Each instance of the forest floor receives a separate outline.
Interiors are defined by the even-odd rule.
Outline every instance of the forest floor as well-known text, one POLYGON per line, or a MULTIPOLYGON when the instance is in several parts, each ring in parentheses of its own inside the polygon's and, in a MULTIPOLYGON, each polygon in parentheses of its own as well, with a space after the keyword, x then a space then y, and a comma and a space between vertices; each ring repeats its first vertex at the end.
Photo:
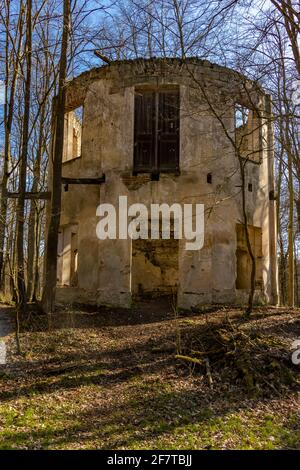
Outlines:
MULTIPOLYGON (((64 308, 50 318, 32 311, 22 323, 20 338, 23 353, 17 356, 14 335, 8 337, 8 364, 0 367, 0 449, 300 449, 300 366, 292 364, 292 343, 300 338, 300 309, 256 308, 249 320, 241 310, 220 307, 204 309, 200 312, 175 314, 168 303, 157 308, 154 303, 148 302, 127 310, 64 308)), ((13 314, 13 309, 4 308, 6 315, 13 314)))

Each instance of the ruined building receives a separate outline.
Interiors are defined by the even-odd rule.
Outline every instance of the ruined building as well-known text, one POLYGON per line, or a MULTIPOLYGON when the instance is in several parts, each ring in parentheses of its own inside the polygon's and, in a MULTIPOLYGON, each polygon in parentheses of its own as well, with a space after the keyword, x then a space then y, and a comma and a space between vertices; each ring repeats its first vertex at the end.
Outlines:
POLYGON ((172 294, 179 307, 188 308, 214 303, 239 303, 245 301, 250 284, 251 261, 247 248, 241 192, 245 192, 245 211, 248 220, 250 241, 256 261, 256 300, 276 304, 277 297, 276 236, 273 161, 273 141, 270 98, 258 85, 232 70, 197 59, 188 59, 184 63, 176 59, 152 59, 116 62, 86 72, 68 83, 65 122, 65 144, 63 162, 62 208, 58 260, 57 300, 61 302, 76 302, 129 307, 135 298, 172 294), (148 206, 152 203, 205 204, 205 240, 202 250, 189 251, 185 249, 185 240, 176 238, 152 240, 111 239, 99 240, 96 235, 97 217, 96 210, 99 203, 110 203, 117 207, 119 195, 128 196, 128 204, 142 203, 148 206), (243 182, 241 167, 245 170, 243 182))

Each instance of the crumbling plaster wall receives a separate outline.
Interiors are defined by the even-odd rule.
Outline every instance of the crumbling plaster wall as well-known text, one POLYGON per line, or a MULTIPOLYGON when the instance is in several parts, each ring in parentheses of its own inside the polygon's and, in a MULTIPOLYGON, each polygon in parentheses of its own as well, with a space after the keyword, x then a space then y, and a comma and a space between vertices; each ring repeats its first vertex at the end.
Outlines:
MULTIPOLYGON (((228 131, 228 135, 234 138, 234 101, 247 100, 249 95, 263 109, 265 105, 263 94, 239 76, 227 69, 204 62, 182 66, 179 61, 139 61, 113 65, 86 73, 71 82, 67 91, 67 107, 71 109, 84 103, 84 115, 82 139, 82 157, 65 163, 63 167, 63 175, 70 177, 96 177, 106 173, 106 183, 100 186, 69 186, 68 192, 63 193, 61 226, 78 223, 78 290, 58 289, 58 300, 70 299, 102 304, 130 306, 132 285, 132 240, 109 240, 101 241, 96 238, 96 209, 99 203, 113 203, 117 208, 119 195, 128 196, 128 204, 143 203, 150 207, 150 203, 200 203, 205 205, 205 242, 202 251, 185 251, 185 240, 179 240, 178 267, 179 276, 178 297, 178 307, 188 308, 207 303, 244 301, 246 292, 236 292, 236 223, 242 221, 239 164, 232 145, 221 124, 210 108, 201 91, 203 85, 210 101, 228 131), (134 86, 155 86, 179 84, 181 117, 180 124, 180 175, 161 174, 159 181, 151 181, 148 175, 132 175, 133 158, 134 86), (207 173, 212 173, 212 184, 207 183, 207 173)), ((269 218, 270 207, 269 196, 270 185, 269 176, 270 171, 267 150, 263 150, 262 164, 247 163, 246 182, 251 181, 254 192, 246 192, 249 223, 263 228, 263 258, 264 296, 267 301, 271 301, 269 218)), ((262 129, 265 137, 268 130, 266 124, 262 129)))

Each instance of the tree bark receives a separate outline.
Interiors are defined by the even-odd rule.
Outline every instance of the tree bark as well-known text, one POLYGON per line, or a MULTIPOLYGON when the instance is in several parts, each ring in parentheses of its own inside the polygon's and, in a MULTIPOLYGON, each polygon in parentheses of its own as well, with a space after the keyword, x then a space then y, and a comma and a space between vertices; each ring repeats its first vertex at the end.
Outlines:
POLYGON ((296 10, 298 9, 293 7, 291 0, 281 1, 283 0, 270 0, 273 4, 281 14, 283 17, 285 29, 289 38, 294 59, 296 68, 299 76, 300 76, 300 58, 299 43, 298 38, 300 30, 300 12, 296 10))
POLYGON ((53 109, 54 123, 53 167, 52 180, 52 187, 51 210, 47 239, 45 262, 45 278, 42 302, 42 308, 47 313, 53 312, 55 308, 55 294, 57 278, 57 260, 58 234, 60 222, 61 202, 61 188, 62 162, 64 138, 64 125, 65 103, 66 94, 65 91, 65 85, 67 73, 67 61, 68 45, 70 30, 70 0, 64 0, 63 23, 63 28, 60 61, 59 72, 59 86, 57 99, 53 109))
MULTIPOLYGON (((38 219, 37 214, 39 201, 32 198, 30 208, 28 234, 28 251, 27 274, 27 297, 30 302, 35 300, 35 277, 36 273, 35 266, 35 258, 38 257, 38 247, 36 238, 37 234, 37 227, 38 219)), ((33 180, 31 191, 37 193, 40 180, 40 172, 41 160, 43 152, 44 134, 44 124, 46 107, 46 103, 43 101, 40 117, 39 139, 36 158, 34 163, 33 180)))
POLYGON ((3 272, 4 268, 4 256, 5 234, 7 217, 8 201, 6 194, 8 185, 10 167, 10 147, 11 131, 13 119, 14 108, 16 87, 19 70, 20 51, 22 46, 23 28, 23 13, 22 1, 20 4, 20 10, 18 24, 18 35, 19 33, 18 43, 16 49, 16 54, 10 89, 10 93, 8 93, 9 88, 9 77, 10 73, 9 66, 9 40, 10 42, 9 31, 10 4, 8 1, 6 10, 7 20, 5 25, 6 31, 6 80, 5 78, 6 97, 4 109, 4 128, 5 134, 4 141, 4 156, 3 175, 1 185, 0 221, 0 290, 3 289, 5 277, 3 272), (7 103, 8 94, 9 94, 9 102, 7 103))
POLYGON ((243 221, 245 232, 247 249, 250 257, 251 262, 250 287, 248 297, 248 303, 247 308, 245 313, 249 316, 252 312, 253 308, 254 296, 255 292, 256 272, 256 261, 255 256, 253 252, 253 248, 251 244, 249 232, 247 211, 246 208, 246 195, 245 190, 246 192, 245 175, 245 166, 248 160, 244 160, 240 155, 238 155, 240 167, 241 180, 242 200, 242 205, 243 221))
POLYGON ((26 62, 26 77, 25 84, 24 107, 24 114, 21 153, 19 175, 19 195, 17 207, 17 225, 16 229, 17 235, 16 241, 17 259, 16 267, 17 269, 17 281, 18 303, 18 309, 21 310, 25 309, 26 303, 26 292, 24 266, 24 229, 25 207, 26 178, 27 174, 28 141, 29 135, 29 118, 30 110, 31 88, 32 45, 32 0, 27 0, 26 9, 26 42, 25 46, 26 62))
POLYGON ((289 198, 289 213, 288 236, 288 274, 288 304, 290 307, 294 307, 294 196, 293 179, 292 156, 290 152, 288 152, 288 176, 289 198))

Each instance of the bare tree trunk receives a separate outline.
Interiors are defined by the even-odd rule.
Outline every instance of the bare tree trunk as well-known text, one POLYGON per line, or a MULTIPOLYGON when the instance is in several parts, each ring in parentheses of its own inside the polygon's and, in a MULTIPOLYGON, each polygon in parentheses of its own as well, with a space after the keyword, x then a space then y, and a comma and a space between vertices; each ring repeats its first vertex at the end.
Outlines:
POLYGON ((19 70, 20 51, 21 51, 23 31, 23 11, 22 2, 20 2, 20 9, 18 25, 18 32, 19 36, 18 40, 18 44, 16 48, 16 54, 9 96, 9 102, 7 103, 9 84, 9 77, 10 73, 9 66, 9 43, 10 39, 9 32, 10 2, 7 2, 6 21, 5 28, 6 26, 6 78, 5 80, 6 96, 4 111, 5 142, 4 145, 4 157, 3 174, 1 188, 0 222, 0 289, 3 289, 4 278, 4 274, 3 270, 4 266, 4 255, 5 233, 7 216, 8 202, 6 194, 9 176, 10 167, 10 143, 14 109, 15 95, 17 81, 19 70))
POLYGON ((206 91, 203 83, 196 79, 192 72, 191 75, 193 79, 199 87, 211 112, 220 124, 226 137, 231 144, 235 152, 239 162, 241 181, 242 203, 242 207, 243 223, 245 232, 247 249, 251 260, 250 289, 249 288, 248 304, 245 313, 249 316, 253 309, 253 304, 255 291, 256 275, 256 260, 251 243, 249 232, 248 221, 246 206, 246 193, 245 168, 248 160, 241 156, 239 147, 230 134, 222 118, 211 102, 209 96, 206 91))
POLYGON ((173 7, 177 25, 180 44, 181 58, 185 60, 185 43, 184 39, 183 22, 183 18, 182 13, 180 10, 181 5, 180 4, 177 0, 173 0, 173 7))
POLYGON ((295 63, 295 65, 300 77, 300 58, 299 43, 298 38, 300 31, 300 11, 296 9, 299 8, 299 4, 294 8, 292 4, 291 0, 270 0, 283 17, 285 29, 288 35, 291 45, 291 47, 295 63))
POLYGON ((285 297, 286 299, 284 285, 285 264, 283 243, 282 236, 282 230, 280 218, 281 202, 281 191, 283 171, 283 148, 279 157, 279 163, 277 179, 277 196, 276 217, 277 231, 279 242, 279 281, 280 285, 279 294, 279 304, 282 305, 285 303, 285 297))
POLYGON ((295 304, 298 308, 299 304, 299 285, 298 270, 298 266, 297 253, 295 239, 294 240, 294 298, 295 304))
POLYGON ((50 221, 48 230, 45 263, 45 281, 42 302, 43 310, 47 313, 53 312, 55 307, 55 295, 57 276, 57 253, 61 206, 61 182, 64 135, 65 91, 65 85, 67 73, 67 60, 68 44, 70 32, 70 0, 64 0, 63 29, 59 73, 59 88, 56 102, 53 111, 55 127, 54 131, 53 160, 52 188, 51 209, 50 221))
POLYGON ((33 299, 37 299, 40 295, 40 247, 42 236, 42 222, 43 212, 44 208, 40 208, 39 212, 37 214, 36 232, 35 237, 36 246, 35 247, 35 251, 34 274, 33 295, 33 299))
MULTIPOLYGON (((38 256, 37 249, 38 247, 36 242, 37 226, 38 221, 37 212, 39 201, 32 199, 30 207, 28 235, 28 252, 27 275, 27 297, 29 301, 36 300, 34 295, 35 279, 35 257, 38 256)), ((34 165, 34 170, 33 181, 31 191, 36 193, 38 190, 40 179, 40 172, 41 160, 43 152, 44 134, 44 123, 45 117, 46 103, 45 100, 42 104, 40 119, 39 139, 36 158, 34 165)))
POLYGON ((27 170, 28 145, 29 131, 30 97, 31 99, 31 73, 32 51, 32 0, 27 0, 26 19, 26 42, 25 46, 26 60, 26 78, 25 85, 24 108, 24 114, 22 140, 21 157, 19 175, 19 186, 18 190, 19 194, 17 209, 17 224, 16 228, 17 236, 16 242, 17 258, 17 264, 16 262, 17 271, 18 308, 23 310, 26 305, 26 294, 24 270, 24 229, 25 207, 26 178, 27 170))
POLYGON ((250 239, 247 214, 246 207, 246 197, 245 170, 245 166, 248 160, 244 160, 240 155, 238 155, 240 167, 241 180, 242 202, 242 206, 243 220, 245 232, 247 248, 251 261, 250 288, 248 298, 248 303, 246 311, 246 315, 250 315, 252 313, 255 290, 256 272, 256 261, 250 239))
POLYGON ((292 156, 290 152, 288 152, 288 176, 289 198, 289 213, 288 236, 288 273, 289 271, 288 280, 288 304, 290 307, 294 307, 294 198, 293 177, 292 160, 292 156))

